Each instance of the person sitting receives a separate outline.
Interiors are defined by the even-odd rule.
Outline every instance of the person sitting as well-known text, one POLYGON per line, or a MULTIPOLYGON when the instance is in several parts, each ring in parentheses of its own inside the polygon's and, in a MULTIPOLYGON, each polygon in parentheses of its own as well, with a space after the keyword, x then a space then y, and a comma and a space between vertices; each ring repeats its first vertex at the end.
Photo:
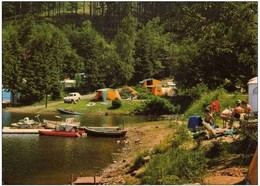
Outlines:
POLYGON ((241 106, 241 101, 239 100, 237 101, 236 102, 236 106, 233 111, 233 117, 237 119, 239 119, 241 114, 244 113, 244 110, 241 106))
POLYGON ((211 113, 209 109, 205 109, 204 113, 205 111, 205 117, 204 121, 209 124, 212 125, 214 125, 214 122, 215 120, 211 113))
POLYGON ((252 108, 248 103, 248 102, 244 100, 241 102, 244 108, 244 113, 248 114, 252 112, 252 108))

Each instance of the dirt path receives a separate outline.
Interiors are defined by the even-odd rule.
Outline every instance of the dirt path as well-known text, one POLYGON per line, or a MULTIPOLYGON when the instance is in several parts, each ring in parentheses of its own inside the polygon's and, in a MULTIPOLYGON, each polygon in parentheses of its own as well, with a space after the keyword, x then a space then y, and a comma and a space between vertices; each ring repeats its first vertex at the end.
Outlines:
POLYGON ((114 185, 129 184, 126 179, 126 178, 137 181, 133 184, 140 184, 139 182, 135 177, 128 173, 132 166, 137 155, 141 152, 147 150, 151 150, 162 141, 170 134, 174 132, 173 130, 166 129, 166 124, 152 125, 151 124, 147 125, 134 127, 130 127, 126 128, 128 132, 127 133, 127 139, 124 141, 120 141, 120 143, 125 143, 123 150, 123 152, 119 154, 115 163, 111 165, 104 170, 102 176, 102 183, 105 184, 114 185))

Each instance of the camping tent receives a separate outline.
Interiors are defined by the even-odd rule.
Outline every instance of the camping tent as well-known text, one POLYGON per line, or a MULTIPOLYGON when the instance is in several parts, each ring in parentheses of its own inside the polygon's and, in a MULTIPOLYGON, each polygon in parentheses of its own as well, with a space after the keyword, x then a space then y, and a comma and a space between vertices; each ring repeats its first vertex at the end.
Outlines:
POLYGON ((253 113, 254 112, 257 112, 258 111, 257 104, 257 96, 258 92, 257 77, 250 79, 247 84, 248 84, 248 92, 249 96, 248 94, 249 98, 248 101, 252 108, 253 113))
POLYGON ((121 98, 117 90, 115 89, 107 88, 103 88, 105 89, 100 89, 96 90, 96 98, 97 100, 102 99, 103 101, 112 100, 117 99, 115 98, 121 99, 121 98))

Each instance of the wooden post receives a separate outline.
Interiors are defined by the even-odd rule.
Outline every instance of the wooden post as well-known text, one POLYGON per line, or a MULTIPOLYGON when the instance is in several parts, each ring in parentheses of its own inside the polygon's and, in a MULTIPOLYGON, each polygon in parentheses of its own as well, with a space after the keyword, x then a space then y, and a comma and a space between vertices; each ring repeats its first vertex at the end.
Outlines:
POLYGON ((94 176, 94 183, 96 186, 96 176, 94 176))
POLYGON ((73 174, 71 174, 71 186, 73 183, 73 174))
POLYGON ((45 104, 45 108, 47 108, 47 101, 48 97, 46 92, 46 97, 45 104))

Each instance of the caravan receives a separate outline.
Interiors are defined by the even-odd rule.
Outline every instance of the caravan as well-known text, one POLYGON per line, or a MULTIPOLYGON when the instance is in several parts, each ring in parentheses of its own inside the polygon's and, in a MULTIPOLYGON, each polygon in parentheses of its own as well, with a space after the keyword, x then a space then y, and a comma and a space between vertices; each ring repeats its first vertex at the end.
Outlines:
POLYGON ((258 101, 257 96, 258 92, 257 77, 250 79, 247 84, 248 84, 248 102, 251 106, 252 107, 252 111, 255 113, 257 113, 258 110, 257 99, 258 101))

